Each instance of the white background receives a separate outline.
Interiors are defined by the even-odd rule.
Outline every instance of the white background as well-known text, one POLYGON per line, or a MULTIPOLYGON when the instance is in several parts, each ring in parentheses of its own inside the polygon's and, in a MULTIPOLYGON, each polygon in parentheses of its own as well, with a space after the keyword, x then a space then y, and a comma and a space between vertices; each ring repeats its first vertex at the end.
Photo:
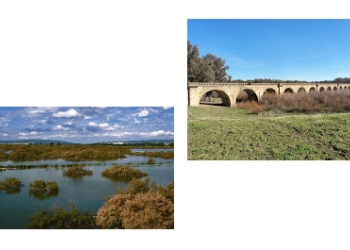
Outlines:
POLYGON ((349 162, 341 161, 326 162, 226 161, 187 161, 187 108, 186 71, 187 19, 192 18, 347 18, 348 8, 333 1, 331 6, 322 2, 290 1, 175 1, 88 1, 65 0, 55 1, 0 1, 0 106, 175 106, 175 230, 68 230, 64 231, 52 230, 0 230, 2 246, 30 249, 61 249, 65 247, 83 249, 123 248, 134 249, 349 249, 350 245, 350 180, 349 162))

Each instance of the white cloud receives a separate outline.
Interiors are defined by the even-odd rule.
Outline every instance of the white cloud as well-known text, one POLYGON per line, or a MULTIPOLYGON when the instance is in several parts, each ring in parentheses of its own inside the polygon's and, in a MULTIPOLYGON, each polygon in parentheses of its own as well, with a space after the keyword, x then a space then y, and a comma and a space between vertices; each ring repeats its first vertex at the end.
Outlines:
POLYGON ((141 117, 143 117, 148 116, 149 112, 150 111, 143 109, 145 110, 141 110, 138 115, 141 117))
POLYGON ((67 117, 67 118, 79 116, 79 113, 74 109, 70 109, 67 111, 60 111, 56 113, 53 114, 53 118, 54 117, 62 118, 67 117))
POLYGON ((132 132, 122 132, 120 133, 112 133, 111 136, 119 137, 123 137, 135 135, 138 133, 132 132))
POLYGON ((141 122, 135 118, 134 117, 134 121, 137 125, 138 124, 141 122))
POLYGON ((173 137, 174 133, 170 131, 157 130, 159 131, 147 132, 141 132, 140 135, 143 136, 149 136, 154 137, 164 135, 172 135, 173 137))
POLYGON ((41 114, 47 112, 51 112, 57 109, 56 107, 36 107, 32 108, 27 108, 25 109, 28 114, 32 115, 41 114))
POLYGON ((66 131, 70 129, 66 127, 62 127, 61 125, 57 125, 52 129, 57 130, 62 130, 66 131))
POLYGON ((99 125, 94 122, 90 122, 88 125, 90 126, 97 127, 99 125))
POLYGON ((85 115, 83 119, 92 119, 92 116, 89 116, 85 115))
POLYGON ((109 124, 107 123, 103 123, 99 124, 100 129, 101 128, 105 128, 109 127, 109 124))
POLYGON ((109 127, 104 128, 106 129, 105 130, 113 131, 119 129, 123 128, 124 127, 117 124, 114 125, 109 127))
POLYGON ((35 135, 39 133, 35 131, 33 131, 29 133, 21 132, 19 132, 19 135, 22 136, 35 135))
POLYGON ((172 108, 172 106, 164 106, 163 109, 166 110, 172 108))
POLYGON ((102 123, 98 124, 94 122, 90 122, 88 125, 92 127, 100 127, 101 129, 110 130, 112 129, 109 129, 109 124, 107 123, 102 123))
POLYGON ((9 136, 7 135, 9 134, 5 133, 0 134, 3 136, 9 136))

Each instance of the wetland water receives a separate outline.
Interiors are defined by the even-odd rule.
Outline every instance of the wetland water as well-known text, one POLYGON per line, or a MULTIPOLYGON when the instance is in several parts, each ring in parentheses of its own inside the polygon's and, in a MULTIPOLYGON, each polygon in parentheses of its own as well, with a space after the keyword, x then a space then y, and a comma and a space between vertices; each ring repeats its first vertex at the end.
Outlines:
MULTIPOLYGON (((6 162, 0 162, 0 166, 32 165, 36 166, 45 165, 49 167, 39 168, 21 169, 0 171, 0 180, 4 181, 6 177, 14 177, 20 179, 23 185, 19 193, 8 194, 4 191, 0 191, 0 229, 28 229, 29 217, 33 215, 40 210, 58 207, 68 208, 74 203, 80 211, 86 211, 96 213, 100 207, 104 204, 106 198, 113 195, 118 188, 125 188, 129 183, 115 182, 101 176, 101 172, 114 164, 125 165, 136 168, 143 172, 147 173, 150 180, 155 182, 160 185, 165 186, 174 180, 174 159, 162 159, 154 156, 155 164, 146 164, 149 157, 145 156, 141 156, 127 155, 126 158, 101 162, 97 161, 83 161, 77 162, 61 160, 63 159, 29 162, 22 162, 16 163, 8 161, 6 162), (39 199, 29 194, 29 183, 39 179, 47 181, 56 181, 59 186, 59 195, 44 199, 39 199), (67 168, 62 166, 70 164, 85 164, 85 169, 93 171, 93 175, 84 177, 80 179, 71 179, 63 175, 63 171, 67 168)), ((134 152, 140 152, 145 151, 145 149, 135 149, 134 152)))

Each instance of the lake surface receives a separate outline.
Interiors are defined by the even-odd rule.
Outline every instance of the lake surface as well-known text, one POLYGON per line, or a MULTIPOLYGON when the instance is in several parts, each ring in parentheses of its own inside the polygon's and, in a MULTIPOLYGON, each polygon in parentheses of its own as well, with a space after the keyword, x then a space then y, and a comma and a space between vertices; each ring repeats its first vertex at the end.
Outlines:
MULTIPOLYGON (((20 179, 24 185, 19 193, 12 194, 8 194, 4 191, 0 191, 0 228, 5 229, 23 229, 28 228, 29 218, 38 211, 45 209, 50 209, 57 206, 67 208, 74 203, 80 211, 86 211, 96 213, 100 207, 104 204, 106 198, 113 195, 118 188, 125 188, 129 183, 115 182, 101 176, 102 171, 110 167, 114 164, 126 165, 138 169, 143 172, 147 173, 150 180, 155 182, 160 185, 165 186, 174 180, 174 159, 163 159, 155 157, 155 164, 146 164, 149 157, 127 155, 126 158, 101 162, 97 161, 88 161, 80 162, 66 161, 62 159, 30 162, 0 162, 0 166, 30 165, 34 166, 47 165, 50 167, 44 168, 35 168, 19 170, 8 170, 0 172, 0 180, 4 181, 6 177, 14 177, 20 179), (40 200, 29 194, 29 183, 39 179, 49 181, 56 181, 59 186, 59 194, 56 196, 40 200), (89 176, 85 176, 81 179, 73 179, 63 176, 64 165, 70 164, 87 164, 84 168, 93 171, 93 175, 89 176), (51 167, 56 165, 58 167, 51 167)), ((143 148, 142 151, 147 151, 143 148)))

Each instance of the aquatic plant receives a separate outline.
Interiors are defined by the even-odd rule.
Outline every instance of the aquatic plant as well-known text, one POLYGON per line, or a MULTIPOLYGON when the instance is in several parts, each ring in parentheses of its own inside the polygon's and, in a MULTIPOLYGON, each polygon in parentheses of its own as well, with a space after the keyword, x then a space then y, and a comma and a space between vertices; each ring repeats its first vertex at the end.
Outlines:
POLYGON ((72 204, 69 210, 64 209, 60 207, 57 207, 50 210, 42 210, 37 212, 32 216, 30 218, 29 224, 29 228, 34 229, 50 229, 48 228, 57 229, 93 229, 97 228, 94 217, 93 213, 86 212, 82 212, 77 208, 75 204, 72 204))
POLYGON ((148 158, 147 164, 155 164, 155 162, 154 158, 150 157, 151 158, 148 158))
POLYGON ((5 181, 0 181, 0 191, 5 190, 6 194, 11 194, 20 192, 22 185, 21 181, 19 179, 12 177, 7 177, 6 176, 5 181))
POLYGON ((134 179, 138 179, 148 175, 147 173, 144 173, 137 169, 127 166, 114 165, 112 168, 108 168, 106 169, 102 172, 102 176, 103 176, 113 181, 129 182, 130 181, 134 179))
POLYGON ((93 174, 93 171, 84 169, 82 165, 73 165, 68 168, 68 169, 63 171, 63 175, 69 177, 69 178, 78 179, 83 177, 84 176, 88 175, 88 176, 93 174))
POLYGON ((59 187, 57 183, 58 182, 52 181, 54 182, 47 182, 43 180, 36 180, 32 183, 29 183, 29 185, 30 189, 29 194, 32 195, 37 198, 42 199, 49 198, 53 196, 57 196, 59 191, 59 187))

